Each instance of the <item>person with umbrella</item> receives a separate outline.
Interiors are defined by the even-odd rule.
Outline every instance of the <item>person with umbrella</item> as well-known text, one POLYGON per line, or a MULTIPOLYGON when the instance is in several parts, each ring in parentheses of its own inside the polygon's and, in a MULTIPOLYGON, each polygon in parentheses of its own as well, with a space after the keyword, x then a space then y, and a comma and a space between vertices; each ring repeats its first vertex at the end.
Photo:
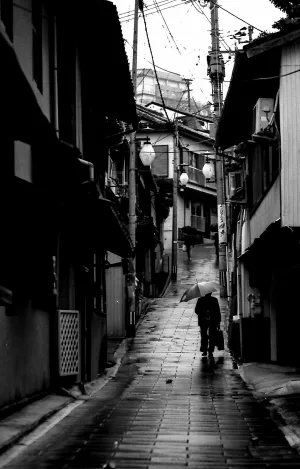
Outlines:
POLYGON ((198 298, 195 309, 195 312, 198 317, 198 325, 200 326, 201 342, 200 350, 203 357, 207 356, 208 351, 210 356, 212 356, 215 348, 215 343, 218 329, 220 328, 221 316, 218 299, 212 296, 212 292, 217 291, 213 282, 198 282, 187 290, 183 295, 180 301, 188 301, 194 298, 198 298))
POLYGON ((217 298, 213 297, 211 293, 209 293, 204 296, 199 298, 196 304, 195 311, 198 317, 198 324, 200 327, 201 340, 201 344, 200 351, 202 351, 202 356, 207 356, 207 350, 212 357, 215 347, 215 342, 217 334, 218 328, 220 327, 221 317, 219 305, 217 298))
POLYGON ((184 226, 182 229, 183 236, 187 254, 188 260, 191 260, 191 249, 196 243, 196 237, 200 232, 195 228, 191 226, 184 226))

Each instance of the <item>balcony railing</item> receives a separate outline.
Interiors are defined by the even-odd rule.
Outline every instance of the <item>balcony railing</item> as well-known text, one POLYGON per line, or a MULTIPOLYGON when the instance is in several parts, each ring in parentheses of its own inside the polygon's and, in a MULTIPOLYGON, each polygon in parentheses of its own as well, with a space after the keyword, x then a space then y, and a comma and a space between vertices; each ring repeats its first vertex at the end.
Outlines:
POLYGON ((201 184, 199 185, 205 186, 205 179, 203 175, 202 170, 199 169, 194 167, 188 167, 188 176, 190 181, 196 183, 201 184))
POLYGON ((207 182, 201 170, 197 168, 193 167, 188 167, 188 172, 189 182, 196 183, 200 185, 209 189, 213 189, 216 190, 216 183, 215 181, 211 182, 207 182))

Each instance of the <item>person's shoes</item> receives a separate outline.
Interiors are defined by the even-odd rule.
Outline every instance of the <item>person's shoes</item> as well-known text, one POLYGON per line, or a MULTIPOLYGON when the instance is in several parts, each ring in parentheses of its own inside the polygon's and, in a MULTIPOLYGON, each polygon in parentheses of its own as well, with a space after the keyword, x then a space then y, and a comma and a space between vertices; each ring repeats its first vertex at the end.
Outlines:
POLYGON ((202 352, 202 357, 207 357, 207 352, 202 352))

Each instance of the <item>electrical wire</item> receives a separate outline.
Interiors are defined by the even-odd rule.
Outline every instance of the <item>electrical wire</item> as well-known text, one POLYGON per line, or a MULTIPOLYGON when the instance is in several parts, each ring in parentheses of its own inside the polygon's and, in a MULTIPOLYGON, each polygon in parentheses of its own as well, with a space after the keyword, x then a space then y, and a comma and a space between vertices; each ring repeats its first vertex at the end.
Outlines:
MULTIPOLYGON (((204 15, 208 22, 211 24, 211 20, 208 17, 203 10, 203 9, 200 4, 199 7, 200 8, 202 9, 200 10, 196 7, 198 7, 197 3, 195 6, 195 0, 193 2, 194 9, 195 8, 200 14, 204 15)), ((230 53, 232 53, 230 46, 226 43, 225 39, 224 39, 220 37, 220 42, 223 43, 224 48, 230 53)))
MULTIPOLYGON (((162 11, 165 10, 179 6, 185 5, 185 3, 181 2, 180 3, 163 8, 161 8, 162 11)), ((120 23, 127 22, 133 20, 134 16, 129 17, 131 18, 123 19, 123 17, 120 21, 120 23)), ((157 11, 152 11, 146 14, 144 15, 147 16, 157 13, 157 11)), ((195 0, 189 0, 188 3, 190 3, 195 0)))
MULTIPOLYGON (((182 56, 181 52, 174 38, 174 37, 169 28, 161 11, 156 0, 153 1, 157 4, 157 8, 158 8, 161 15, 169 33, 174 43, 176 48, 181 56, 182 56)), ((203 91, 200 88, 200 90, 204 96, 207 101, 207 98, 203 91)), ((177 106, 178 108, 183 97, 183 94, 177 106)), ((194 4, 192 0, 192 4, 194 7, 194 4)), ((195 103, 195 100, 194 101, 195 103)))
POLYGON ((151 71, 153 70, 149 69, 148 69, 147 73, 144 75, 143 73, 143 76, 139 83, 138 82, 137 87, 139 87, 139 86, 143 81, 144 83, 144 80, 150 72, 151 71))
MULTIPOLYGON (((123 19, 126 17, 130 16, 134 16, 135 11, 134 9, 127 12, 121 13, 120 12, 119 17, 123 19)), ((161 0, 158 2, 160 6, 163 6, 177 2, 179 0, 161 0)), ((156 8, 155 4, 153 2, 152 5, 151 4, 148 8, 145 4, 144 7, 148 10, 155 10, 156 8)))
MULTIPOLYGON (((171 38, 173 41, 177 50, 182 57, 182 54, 168 25, 163 15, 159 6, 159 5, 164 2, 159 2, 156 0, 154 0, 154 5, 155 5, 157 10, 160 14, 161 15, 164 22, 171 38)), ((199 89, 203 95, 206 101, 210 101, 209 100, 206 95, 200 87, 199 88, 199 89)), ((156 67, 161 69, 169 73, 173 73, 175 72, 171 72, 161 67, 157 66, 156 67)), ((194 0, 191 0, 185 3, 192 3, 193 6, 195 6, 194 4, 194 0)), ((147 62, 151 63, 150 61, 147 62)), ((141 81, 139 84, 140 85, 141 81)))
POLYGON ((174 43, 176 48, 178 51, 180 55, 182 55, 181 52, 178 47, 173 35, 170 30, 166 21, 161 11, 157 1, 155 0, 154 1, 157 6, 157 8, 163 20, 168 31, 170 36, 174 43))
MULTIPOLYGON (((256 27, 252 24, 241 18, 220 5, 213 0, 210 0, 214 5, 223 10, 232 16, 236 18, 249 26, 253 27, 253 28, 262 33, 266 31, 264 31, 256 27)), ((127 18, 126 21, 132 20, 134 17, 134 10, 130 11, 119 15, 120 18, 122 16, 121 20, 122 19, 127 18), (132 17, 128 19, 129 15, 130 16, 132 17)), ((162 10, 190 3, 194 4, 194 0, 187 0, 186 2, 182 2, 178 4, 171 6, 163 8, 162 9, 162 10)), ((174 3, 178 0, 162 0, 159 5, 165 6, 170 3, 174 3)), ((147 16, 151 14, 156 13, 156 11, 146 13, 146 17, 147 16)), ((153 5, 153 7, 148 7, 152 10, 153 9, 155 10, 153 5)), ((202 6, 199 2, 199 6, 202 7, 202 6)))
POLYGON ((265 32, 260 29, 254 26, 248 22, 244 20, 228 10, 221 6, 216 2, 214 0, 210 0, 214 5, 221 9, 225 11, 229 14, 233 16, 243 22, 257 30, 262 33, 265 32))
POLYGON ((142 14, 144 22, 145 30, 148 44, 151 56, 157 83, 159 89, 160 95, 162 102, 163 108, 166 115, 168 121, 171 126, 172 124, 167 113, 164 100, 163 97, 160 85, 158 78, 156 69, 155 65, 154 60, 152 49, 149 37, 147 25, 145 15, 143 10, 142 9, 142 14))
MULTIPOLYGON (((181 3, 176 3, 176 5, 173 5, 174 3, 178 1, 179 0, 166 0, 168 1, 161 2, 161 5, 162 9, 166 9, 173 8, 174 6, 178 6, 183 4, 181 3)), ((129 15, 120 17, 120 21, 122 22, 126 21, 127 22, 133 20, 134 16, 134 13, 130 13, 129 15)), ((156 7, 153 3, 153 6, 151 6, 147 9, 147 13, 145 15, 147 16, 151 14, 157 13, 156 7)))
POLYGON ((300 72, 300 68, 298 69, 293 71, 285 74, 274 76, 266 77, 254 78, 250 79, 240 80, 238 80, 242 82, 255 81, 260 81, 274 79, 282 78, 296 73, 300 72))

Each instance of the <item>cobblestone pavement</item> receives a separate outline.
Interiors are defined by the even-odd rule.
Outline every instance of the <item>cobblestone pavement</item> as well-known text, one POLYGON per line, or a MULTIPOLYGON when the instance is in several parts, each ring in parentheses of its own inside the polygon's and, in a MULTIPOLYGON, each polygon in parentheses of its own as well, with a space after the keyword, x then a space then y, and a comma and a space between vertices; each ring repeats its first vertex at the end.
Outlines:
POLYGON ((189 264, 181 252, 179 258, 178 281, 170 286, 165 297, 154 301, 141 323, 131 348, 127 353, 117 375, 101 390, 73 411, 63 420, 9 463, 6 467, 11 469, 76 468, 136 468, 141 469, 220 468, 300 468, 300 457, 292 450, 263 407, 254 398, 238 374, 228 352, 216 352, 214 359, 202 359, 199 350, 199 331, 193 304, 179 303, 179 297, 193 280, 217 280, 218 274, 214 261, 213 247, 204 246, 194 249, 194 259, 189 264))

